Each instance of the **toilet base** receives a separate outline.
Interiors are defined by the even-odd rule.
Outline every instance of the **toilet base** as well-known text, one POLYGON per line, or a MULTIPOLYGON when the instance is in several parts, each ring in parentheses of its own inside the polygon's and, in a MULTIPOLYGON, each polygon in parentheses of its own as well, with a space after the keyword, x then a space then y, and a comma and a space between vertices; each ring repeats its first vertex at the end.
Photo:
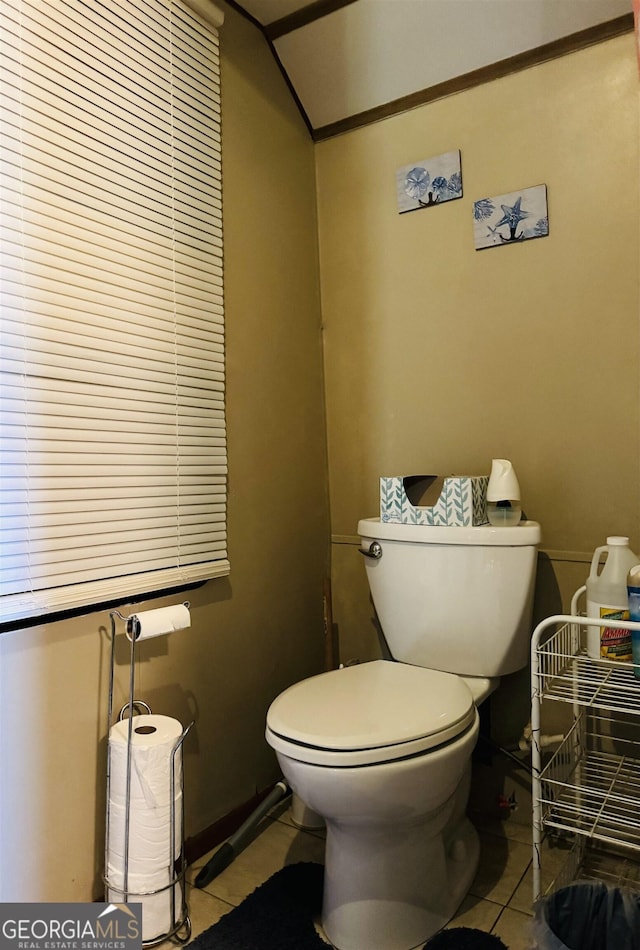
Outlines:
POLYGON ((299 829, 309 831, 319 831, 325 828, 325 824, 324 819, 307 806, 294 791, 291 800, 291 819, 293 824, 299 829))
POLYGON ((468 891, 476 872, 479 859, 479 838, 469 820, 465 817, 434 838, 432 824, 425 828, 411 826, 394 830, 392 840, 381 830, 380 859, 372 867, 371 855, 377 851, 369 835, 362 838, 360 850, 352 827, 349 834, 348 863, 340 860, 345 852, 341 828, 327 824, 327 844, 322 926, 333 947, 339 950, 408 950, 421 946, 452 918, 468 891))

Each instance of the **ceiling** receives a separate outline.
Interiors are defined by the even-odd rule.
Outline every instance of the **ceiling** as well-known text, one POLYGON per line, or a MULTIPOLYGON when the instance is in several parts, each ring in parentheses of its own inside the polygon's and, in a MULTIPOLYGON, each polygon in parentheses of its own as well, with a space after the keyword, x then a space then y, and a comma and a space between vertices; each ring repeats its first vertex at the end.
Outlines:
POLYGON ((314 138, 319 139, 507 73, 633 28, 632 0, 238 0, 232 4, 247 14, 263 29, 276 54, 314 138))

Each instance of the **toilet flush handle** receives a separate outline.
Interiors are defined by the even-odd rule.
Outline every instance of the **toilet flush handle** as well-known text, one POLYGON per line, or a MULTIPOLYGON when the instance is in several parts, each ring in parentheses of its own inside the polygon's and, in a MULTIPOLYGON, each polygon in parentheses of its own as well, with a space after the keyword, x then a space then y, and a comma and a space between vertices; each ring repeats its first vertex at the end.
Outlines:
POLYGON ((382 548, 378 541, 374 541, 370 544, 369 549, 359 548, 360 553, 364 556, 370 558, 377 559, 381 558, 382 554, 382 548))

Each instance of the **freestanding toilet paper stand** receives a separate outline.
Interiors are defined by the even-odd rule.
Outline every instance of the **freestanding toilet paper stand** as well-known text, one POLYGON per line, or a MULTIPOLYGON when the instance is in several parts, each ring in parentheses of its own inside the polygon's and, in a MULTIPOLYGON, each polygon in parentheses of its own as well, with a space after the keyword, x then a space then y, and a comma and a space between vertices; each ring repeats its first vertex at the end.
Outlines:
POLYGON ((134 698, 135 678, 135 647, 138 634, 134 617, 125 617, 117 609, 110 612, 111 626, 111 650, 108 697, 108 730, 112 726, 115 661, 116 617, 126 623, 125 633, 130 642, 129 699, 119 712, 118 719, 123 720, 128 712, 128 730, 126 760, 124 830, 123 855, 123 878, 120 882, 109 881, 110 827, 109 809, 111 786, 111 757, 109 745, 107 753, 106 825, 105 842, 105 865, 103 879, 107 889, 107 900, 110 892, 115 893, 121 901, 142 902, 144 915, 144 900, 167 892, 169 899, 171 925, 166 932, 142 941, 142 947, 153 947, 171 938, 183 944, 188 942, 191 936, 191 922, 189 918, 185 884, 186 862, 184 851, 184 815, 183 772, 180 768, 180 815, 176 816, 176 781, 175 770, 176 756, 193 724, 193 721, 184 729, 172 748, 170 759, 169 793, 170 845, 167 862, 172 878, 169 884, 155 890, 136 893, 129 888, 130 802, 132 766, 132 744, 134 711, 142 709, 150 715, 151 710, 148 704, 134 698), (176 845, 176 821, 179 817, 180 838, 179 849, 176 845))

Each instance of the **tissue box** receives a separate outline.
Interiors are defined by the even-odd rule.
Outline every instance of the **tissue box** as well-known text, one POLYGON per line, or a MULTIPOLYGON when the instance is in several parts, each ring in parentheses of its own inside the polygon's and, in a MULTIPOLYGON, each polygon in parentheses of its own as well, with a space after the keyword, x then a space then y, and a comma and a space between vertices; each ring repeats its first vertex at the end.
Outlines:
POLYGON ((380 478, 380 517, 383 522, 465 527, 488 524, 486 496, 489 476, 455 476, 415 475, 386 477, 380 478))

